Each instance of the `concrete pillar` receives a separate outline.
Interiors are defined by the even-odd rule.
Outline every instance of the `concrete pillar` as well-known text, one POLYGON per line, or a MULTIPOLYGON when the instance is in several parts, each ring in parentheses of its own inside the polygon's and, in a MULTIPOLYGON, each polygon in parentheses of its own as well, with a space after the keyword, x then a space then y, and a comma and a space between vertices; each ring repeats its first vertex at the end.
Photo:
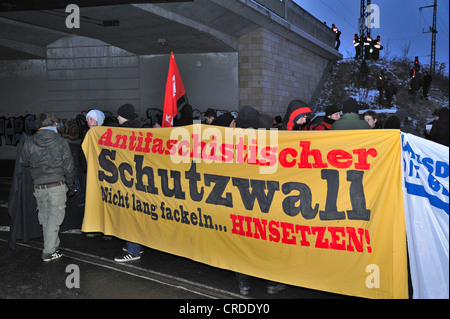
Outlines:
POLYGON ((299 99, 309 102, 312 97, 317 86, 328 63, 327 59, 312 52, 290 41, 275 34, 264 28, 260 28, 239 38, 239 108, 249 104, 263 113, 274 115, 284 115, 289 102, 294 99, 299 99))

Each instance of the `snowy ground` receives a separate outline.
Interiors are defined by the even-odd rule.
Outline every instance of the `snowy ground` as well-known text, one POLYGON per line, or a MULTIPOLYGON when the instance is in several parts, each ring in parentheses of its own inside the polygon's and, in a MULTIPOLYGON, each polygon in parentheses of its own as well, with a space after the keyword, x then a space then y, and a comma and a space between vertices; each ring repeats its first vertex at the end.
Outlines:
POLYGON ((316 111, 323 111, 327 105, 334 104, 341 106, 344 101, 351 97, 358 101, 361 109, 360 114, 364 113, 367 109, 377 110, 386 113, 394 113, 399 109, 403 109, 407 111, 408 117, 404 124, 421 136, 426 124, 433 119, 432 115, 433 111, 440 108, 449 106, 449 98, 448 93, 443 92, 432 85, 428 100, 420 100, 414 105, 412 97, 408 93, 410 79, 408 70, 400 67, 391 61, 367 61, 367 75, 365 78, 360 71, 361 65, 361 60, 348 59, 340 61, 337 63, 325 84, 322 92, 316 103, 316 111), (378 102, 378 92, 375 86, 376 78, 381 70, 396 83, 399 90, 390 106, 385 101, 381 106, 378 102))

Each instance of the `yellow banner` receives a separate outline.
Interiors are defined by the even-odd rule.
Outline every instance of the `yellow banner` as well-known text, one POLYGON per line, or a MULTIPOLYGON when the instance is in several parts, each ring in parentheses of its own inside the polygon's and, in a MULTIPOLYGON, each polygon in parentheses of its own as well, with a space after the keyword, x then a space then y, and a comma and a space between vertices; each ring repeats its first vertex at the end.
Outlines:
POLYGON ((377 130, 302 132, 226 128, 196 124, 188 127, 150 129, 133 129, 97 127, 90 130, 83 144, 88 164, 86 207, 83 228, 84 232, 100 232, 214 266, 274 281, 336 293, 371 298, 407 298, 406 236, 401 183, 400 130, 377 130))

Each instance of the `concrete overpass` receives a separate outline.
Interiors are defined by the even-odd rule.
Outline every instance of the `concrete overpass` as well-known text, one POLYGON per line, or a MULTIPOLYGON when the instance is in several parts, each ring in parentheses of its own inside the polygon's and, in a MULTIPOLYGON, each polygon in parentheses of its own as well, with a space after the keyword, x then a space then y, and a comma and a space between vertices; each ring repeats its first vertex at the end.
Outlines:
POLYGON ((122 0, 73 1, 61 0, 40 1, 26 0, 10 0, 0 2, 0 87, 0 116, 8 117, 50 111, 68 119, 81 111, 96 108, 113 112, 123 103, 133 103, 141 117, 150 106, 162 108, 170 51, 174 52, 189 99, 194 108, 203 111, 210 107, 219 109, 236 110, 245 105, 252 105, 264 114, 283 115, 290 100, 297 98, 314 103, 314 98, 324 74, 342 55, 334 49, 334 34, 330 29, 290 0, 258 0, 133 1, 132 5, 122 0), (75 3, 80 7, 80 28, 68 28, 65 21, 70 13, 65 12, 66 4, 75 3))

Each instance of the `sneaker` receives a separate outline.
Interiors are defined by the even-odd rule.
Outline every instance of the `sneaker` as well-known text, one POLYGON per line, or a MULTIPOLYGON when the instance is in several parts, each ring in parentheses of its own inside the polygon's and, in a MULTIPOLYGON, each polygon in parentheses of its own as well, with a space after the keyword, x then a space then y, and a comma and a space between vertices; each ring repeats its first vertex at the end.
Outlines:
MULTIPOLYGON (((125 252, 129 251, 128 250, 127 246, 126 245, 122 247, 122 250, 125 252)), ((143 250, 141 249, 139 253, 140 253, 141 256, 143 254, 143 250)))
POLYGON ((286 289, 286 286, 285 286, 281 284, 277 284, 273 285, 267 286, 267 294, 272 295, 276 294, 277 293, 286 289))
POLYGON ((236 272, 236 277, 240 294, 246 296, 248 295, 250 291, 251 285, 250 286, 251 277, 248 276, 243 274, 237 273, 236 272))
POLYGON ((239 289, 241 295, 246 296, 248 295, 251 287, 249 286, 240 286, 239 289))
POLYGON ((58 252, 60 251, 55 251, 53 254, 49 255, 43 256, 43 261, 46 262, 47 262, 58 259, 62 257, 62 254, 58 252))
POLYGON ((137 260, 138 260, 142 257, 139 255, 133 255, 129 253, 125 252, 121 253, 113 259, 115 260, 113 261, 120 262, 127 262, 137 260))

